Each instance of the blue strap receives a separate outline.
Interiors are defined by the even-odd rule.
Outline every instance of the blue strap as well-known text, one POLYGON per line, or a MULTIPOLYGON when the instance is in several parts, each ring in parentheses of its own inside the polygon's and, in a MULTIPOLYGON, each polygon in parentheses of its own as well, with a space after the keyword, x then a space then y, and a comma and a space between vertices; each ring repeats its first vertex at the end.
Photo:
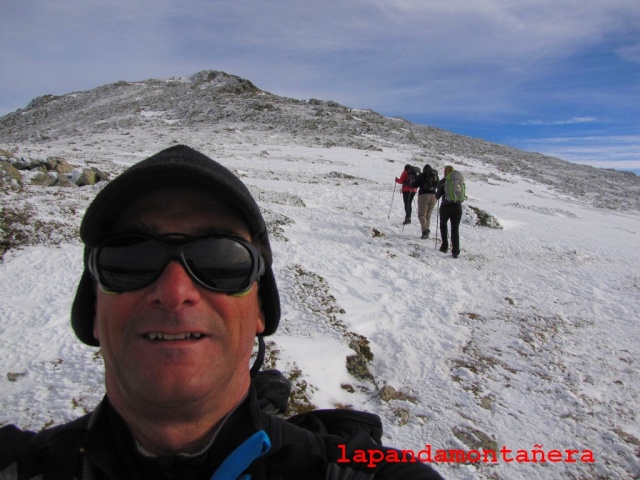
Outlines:
POLYGON ((271 443, 269 437, 264 430, 260 430, 247 439, 232 452, 216 470, 210 480, 239 480, 250 479, 250 475, 244 475, 240 478, 240 474, 250 466, 253 461, 267 453, 271 447, 271 443))

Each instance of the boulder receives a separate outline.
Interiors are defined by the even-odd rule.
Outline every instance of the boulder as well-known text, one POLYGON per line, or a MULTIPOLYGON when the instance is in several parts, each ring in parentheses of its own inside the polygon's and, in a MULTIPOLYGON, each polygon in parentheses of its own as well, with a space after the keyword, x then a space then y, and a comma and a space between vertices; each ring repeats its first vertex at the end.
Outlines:
POLYGON ((48 171, 54 171, 59 173, 66 174, 70 173, 76 168, 65 159, 61 157, 49 157, 43 162, 46 167, 48 171))
POLYGON ((44 186, 52 186, 56 184, 57 178, 55 174, 39 172, 31 177, 30 181, 31 185, 44 186))
POLYGON ((0 181, 4 182, 9 181, 15 181, 18 185, 22 185, 22 177, 20 171, 8 162, 0 161, 0 181))
POLYGON ((71 187, 75 186, 74 184, 68 176, 63 173, 58 172, 57 174, 56 172, 56 179, 55 186, 64 187, 71 187))
POLYGON ((81 186, 94 185, 97 181, 97 173, 95 170, 86 168, 82 170, 80 175, 75 182, 76 186, 81 186))

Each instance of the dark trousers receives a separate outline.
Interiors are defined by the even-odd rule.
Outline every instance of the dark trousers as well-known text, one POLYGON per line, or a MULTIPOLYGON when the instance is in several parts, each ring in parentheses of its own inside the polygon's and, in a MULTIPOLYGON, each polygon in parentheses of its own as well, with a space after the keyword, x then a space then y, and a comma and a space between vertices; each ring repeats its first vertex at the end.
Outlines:
POLYGON ((440 231, 442 239, 442 246, 448 249, 448 227, 447 222, 451 222, 451 233, 452 253, 456 255, 460 253, 459 232, 459 226, 462 216, 462 205, 459 203, 449 203, 447 204, 443 204, 440 208, 440 231))
POLYGON ((416 192, 402 192, 405 210, 405 217, 407 218, 411 218, 412 210, 412 202, 416 192))

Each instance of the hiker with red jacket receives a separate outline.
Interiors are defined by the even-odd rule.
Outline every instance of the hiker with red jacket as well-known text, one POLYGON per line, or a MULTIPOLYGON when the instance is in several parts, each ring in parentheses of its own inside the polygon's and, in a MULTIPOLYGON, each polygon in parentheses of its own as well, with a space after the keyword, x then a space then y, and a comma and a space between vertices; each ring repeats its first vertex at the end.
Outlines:
POLYGON ((409 224, 411 223, 412 203, 414 197, 418 189, 414 184, 417 177, 417 175, 414 169, 410 164, 406 164, 400 177, 395 177, 395 182, 402 185, 401 193, 402 192, 405 211, 405 217, 403 225, 409 224))

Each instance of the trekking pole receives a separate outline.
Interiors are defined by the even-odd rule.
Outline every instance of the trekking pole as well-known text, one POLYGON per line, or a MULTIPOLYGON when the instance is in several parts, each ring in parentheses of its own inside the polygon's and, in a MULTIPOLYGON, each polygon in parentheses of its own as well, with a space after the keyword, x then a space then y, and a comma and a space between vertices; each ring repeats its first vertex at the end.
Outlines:
POLYGON ((438 237, 438 227, 440 212, 439 214, 440 207, 440 203, 439 198, 437 204, 437 209, 436 213, 437 217, 436 222, 436 229, 435 242, 435 246, 437 249, 438 237))
POLYGON ((397 183, 394 183, 394 188, 393 192, 392 197, 390 208, 388 216, 388 220, 390 218, 391 210, 393 202, 393 201, 395 194, 397 183))

